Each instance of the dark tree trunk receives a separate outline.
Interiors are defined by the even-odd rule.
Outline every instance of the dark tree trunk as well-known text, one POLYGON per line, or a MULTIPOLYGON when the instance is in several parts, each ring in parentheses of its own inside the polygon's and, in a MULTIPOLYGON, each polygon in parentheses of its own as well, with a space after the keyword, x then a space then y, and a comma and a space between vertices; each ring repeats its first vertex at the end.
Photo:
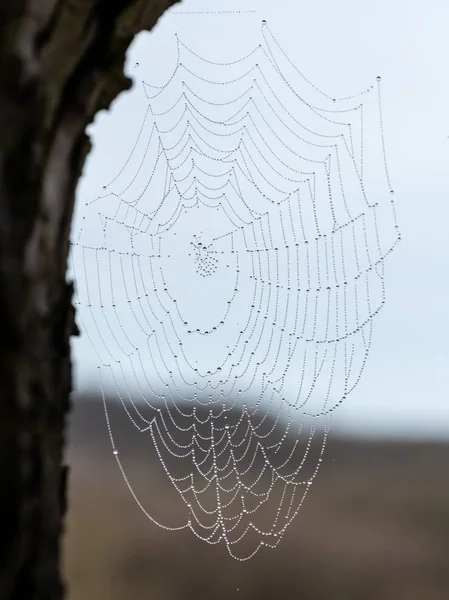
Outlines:
POLYGON ((135 34, 144 29, 151 29, 159 17, 176 0, 0 0, 0 600, 58 600, 64 596, 60 567, 60 551, 68 471, 63 465, 65 426, 71 388, 70 336, 76 332, 72 302, 72 285, 66 282, 66 264, 75 188, 90 146, 84 130, 99 109, 107 108, 116 95, 131 85, 122 73, 125 53, 135 34))

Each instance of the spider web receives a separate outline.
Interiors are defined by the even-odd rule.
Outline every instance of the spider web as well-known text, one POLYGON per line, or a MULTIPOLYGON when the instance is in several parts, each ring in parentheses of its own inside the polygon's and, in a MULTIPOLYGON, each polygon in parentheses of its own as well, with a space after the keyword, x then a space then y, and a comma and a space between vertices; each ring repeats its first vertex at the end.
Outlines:
POLYGON ((264 546, 275 547, 298 512, 322 462, 332 414, 358 384, 371 347, 373 320, 385 303, 384 262, 399 240, 383 137, 380 82, 356 95, 333 99, 304 77, 287 57, 264 21, 261 30, 261 44, 236 61, 220 63, 207 60, 176 36, 177 58, 174 70, 162 87, 142 81, 146 107, 137 139, 123 167, 97 197, 85 203, 82 224, 71 245, 79 319, 97 354, 107 420, 114 454, 126 482, 138 505, 152 521, 169 530, 190 529, 197 537, 212 544, 224 543, 232 556, 244 561, 264 546), (150 515, 125 470, 108 416, 107 379, 135 428, 150 441, 164 471, 179 496, 184 512, 183 522, 173 527, 150 515), (367 181, 383 181, 372 199, 367 181))

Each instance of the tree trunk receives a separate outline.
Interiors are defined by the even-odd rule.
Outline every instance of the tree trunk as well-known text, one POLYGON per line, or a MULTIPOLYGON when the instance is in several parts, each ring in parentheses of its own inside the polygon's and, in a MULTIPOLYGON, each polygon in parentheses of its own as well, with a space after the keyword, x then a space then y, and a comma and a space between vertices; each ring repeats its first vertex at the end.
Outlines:
POLYGON ((65 429, 71 386, 70 337, 76 330, 72 300, 72 284, 66 282, 66 265, 75 188, 90 146, 85 129, 99 109, 107 108, 116 95, 131 85, 123 73, 125 53, 135 34, 144 29, 151 29, 159 17, 176 0, 0 0, 0 600, 57 600, 65 596, 60 571, 60 539, 65 508, 67 469, 63 464, 65 429))

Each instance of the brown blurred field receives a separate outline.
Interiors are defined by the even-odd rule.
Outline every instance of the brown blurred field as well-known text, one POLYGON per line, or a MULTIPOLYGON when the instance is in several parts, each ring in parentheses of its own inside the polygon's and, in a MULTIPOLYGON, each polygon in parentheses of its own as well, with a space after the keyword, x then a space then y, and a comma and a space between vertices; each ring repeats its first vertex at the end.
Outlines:
MULTIPOLYGON (((69 459, 72 467, 69 513, 65 546, 65 572, 71 600, 194 600, 230 599, 253 600, 449 600, 449 444, 406 442, 379 442, 337 439, 334 434, 328 443, 323 466, 298 516, 276 549, 260 551, 254 559, 241 563, 230 558, 224 549, 199 542, 191 532, 167 532, 152 524, 138 508, 125 485, 111 452, 102 404, 97 400, 77 399, 71 425, 69 459)), ((167 479, 156 474, 149 459, 138 445, 128 447, 134 477, 142 481, 149 506, 175 520, 167 479)))

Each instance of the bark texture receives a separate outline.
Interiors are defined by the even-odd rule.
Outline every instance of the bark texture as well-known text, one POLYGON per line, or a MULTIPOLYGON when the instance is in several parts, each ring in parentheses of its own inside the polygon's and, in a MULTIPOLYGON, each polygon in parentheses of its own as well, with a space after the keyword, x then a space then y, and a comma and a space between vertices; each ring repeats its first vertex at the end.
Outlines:
POLYGON ((0 600, 59 600, 65 595, 60 570, 60 539, 63 526, 68 469, 63 465, 65 426, 71 388, 70 337, 76 330, 72 300, 72 285, 66 282, 66 265, 75 188, 90 146, 84 131, 98 110, 108 107, 117 94, 131 85, 123 73, 125 53, 135 34, 144 29, 151 29, 159 17, 176 0, 0 0, 0 600))

